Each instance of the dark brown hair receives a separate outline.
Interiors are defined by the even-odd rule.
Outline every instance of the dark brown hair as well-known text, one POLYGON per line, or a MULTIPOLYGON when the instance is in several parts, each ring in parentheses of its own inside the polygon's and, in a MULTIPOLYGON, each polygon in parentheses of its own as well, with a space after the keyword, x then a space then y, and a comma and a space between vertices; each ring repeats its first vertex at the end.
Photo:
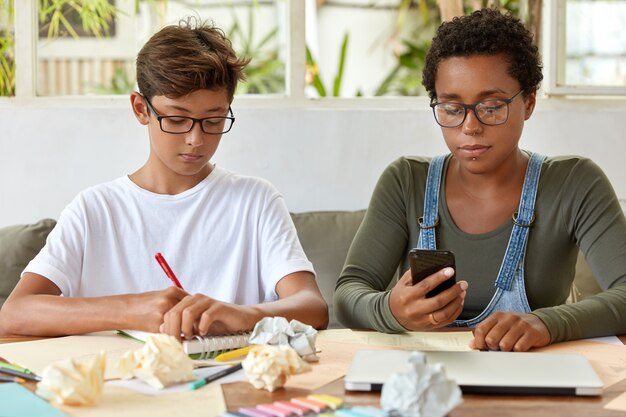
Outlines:
POLYGON ((422 81, 432 101, 436 99, 436 94, 435 84, 438 66, 442 60, 452 57, 466 57, 474 55, 489 55, 504 54, 509 64, 509 74, 519 82, 526 95, 537 89, 543 77, 541 60, 538 49, 533 43, 533 38, 531 33, 520 20, 508 13, 504 14, 494 9, 483 9, 474 12, 469 16, 456 17, 451 21, 443 23, 437 31, 426 57, 422 81))
POLYGON ((200 22, 194 18, 189 18, 176 25, 166 26, 151 37, 138 54, 136 65, 139 91, 149 99, 156 95, 162 95, 172 98, 180 97, 200 89, 216 90, 224 88, 228 91, 229 100, 233 98, 238 81, 246 79, 243 70, 250 60, 238 58, 230 42, 219 28, 200 22))

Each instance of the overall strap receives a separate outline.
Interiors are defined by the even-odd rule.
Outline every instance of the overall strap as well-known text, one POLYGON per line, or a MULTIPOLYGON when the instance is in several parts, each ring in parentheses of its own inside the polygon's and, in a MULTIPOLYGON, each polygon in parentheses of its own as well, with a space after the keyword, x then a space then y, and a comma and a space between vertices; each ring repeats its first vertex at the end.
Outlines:
POLYGON ((524 254, 527 242, 529 230, 535 219, 535 203, 538 185, 541 169, 545 156, 533 152, 530 158, 527 168, 519 207, 517 212, 513 214, 513 227, 507 248, 495 283, 496 287, 507 291, 510 289, 515 273, 524 254))
POLYGON ((432 250, 436 249, 435 227, 439 224, 438 209, 438 203, 444 163, 447 155, 439 155, 432 158, 428 170, 426 184, 425 188, 423 217, 418 218, 418 226, 420 230, 417 247, 421 249, 428 249, 432 250))

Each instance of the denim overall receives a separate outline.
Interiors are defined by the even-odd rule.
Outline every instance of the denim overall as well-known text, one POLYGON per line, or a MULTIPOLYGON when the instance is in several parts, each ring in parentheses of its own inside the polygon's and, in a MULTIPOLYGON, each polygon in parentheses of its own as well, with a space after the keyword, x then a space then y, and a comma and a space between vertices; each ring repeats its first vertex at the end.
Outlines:
MULTIPOLYGON (((535 153, 530 158, 525 176, 522 193, 518 210, 513 216, 514 223, 508 245, 495 283, 496 291, 486 308, 477 317, 466 320, 455 320, 450 327, 474 327, 491 314, 497 311, 527 313, 531 311, 526 295, 524 281, 524 260, 529 230, 534 221, 534 208, 541 167, 545 157, 535 153)), ((421 249, 436 250, 435 229, 439 222, 438 215, 438 201, 445 155, 433 157, 428 170, 424 202, 424 216, 418 220, 420 231, 417 247, 421 249)))

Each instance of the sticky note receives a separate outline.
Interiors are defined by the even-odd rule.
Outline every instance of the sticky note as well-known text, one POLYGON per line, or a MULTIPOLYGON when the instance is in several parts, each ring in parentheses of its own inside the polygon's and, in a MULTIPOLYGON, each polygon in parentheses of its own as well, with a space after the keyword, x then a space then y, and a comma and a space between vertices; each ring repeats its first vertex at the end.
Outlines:
POLYGON ((296 414, 299 416, 302 416, 306 414, 310 411, 310 408, 306 407, 293 403, 289 401, 278 401, 274 402, 275 406, 286 410, 296 414))
POLYGON ((272 404, 259 404, 261 405, 257 405, 257 408, 261 410, 269 413, 277 417, 287 417, 292 416, 293 412, 272 404))
POLYGON ((313 399, 302 397, 291 398, 291 402, 302 406, 307 407, 317 413, 319 413, 327 408, 326 404, 317 400, 313 399))
POLYGON ((270 413, 264 411, 257 408, 253 408, 249 407, 250 408, 241 408, 240 407, 239 412, 246 415, 250 417, 274 417, 274 415, 270 413))
POLYGON ((323 394, 312 394, 307 396, 307 398, 322 402, 326 404, 331 408, 335 410, 343 405, 343 401, 341 398, 329 395, 323 394))

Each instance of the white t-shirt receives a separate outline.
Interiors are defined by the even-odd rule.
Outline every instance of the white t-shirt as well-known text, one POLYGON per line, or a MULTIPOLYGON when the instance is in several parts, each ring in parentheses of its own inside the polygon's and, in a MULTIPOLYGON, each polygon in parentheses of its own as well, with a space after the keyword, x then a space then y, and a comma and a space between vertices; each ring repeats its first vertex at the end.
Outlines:
POLYGON ((286 275, 300 271, 314 271, 301 246, 294 226, 282 197, 272 185, 261 179, 243 176, 215 167, 210 175, 193 188, 176 195, 155 194, 139 187, 126 176, 91 188, 81 193, 65 208, 42 250, 27 266, 24 272, 38 273, 54 282, 65 296, 85 297, 135 293, 165 289, 172 284, 154 258, 155 253, 161 252, 188 293, 201 293, 219 300, 240 304, 249 304, 272 301, 278 298, 275 289, 277 282, 286 275))

